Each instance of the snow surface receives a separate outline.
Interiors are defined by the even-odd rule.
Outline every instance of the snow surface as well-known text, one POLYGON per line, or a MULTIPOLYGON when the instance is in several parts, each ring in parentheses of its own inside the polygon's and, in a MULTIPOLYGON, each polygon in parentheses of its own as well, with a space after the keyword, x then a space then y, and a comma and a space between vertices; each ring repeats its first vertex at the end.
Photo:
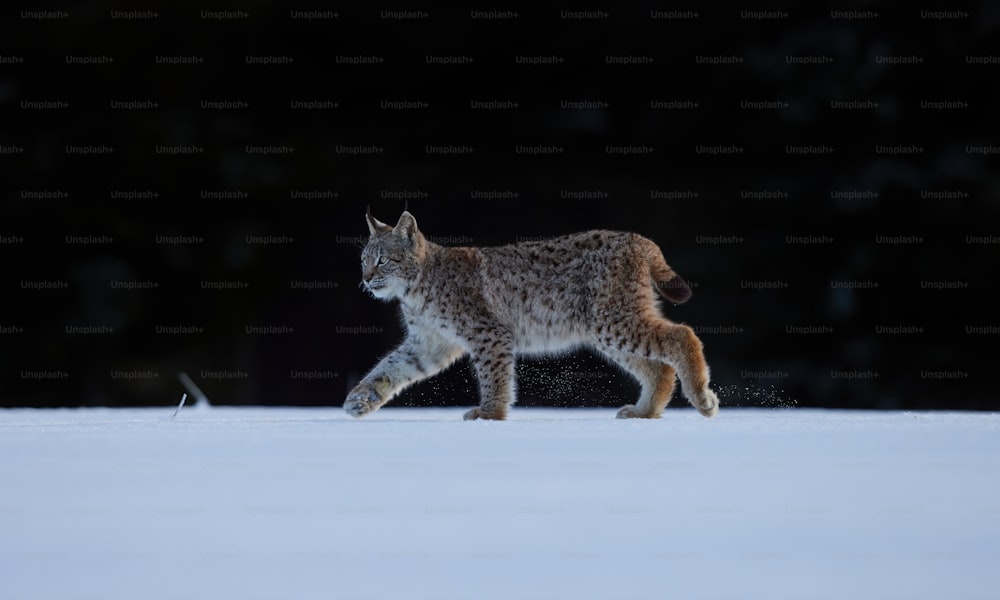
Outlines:
POLYGON ((510 422, 463 422, 460 410, 389 408, 358 421, 338 409, 186 408, 172 421, 172 409, 0 410, 0 599, 192 598, 457 599, 846 599, 1000 599, 1000 414, 842 412, 798 409, 725 409, 711 421, 689 409, 669 410, 661 421, 614 421, 614 410, 515 409, 510 422))

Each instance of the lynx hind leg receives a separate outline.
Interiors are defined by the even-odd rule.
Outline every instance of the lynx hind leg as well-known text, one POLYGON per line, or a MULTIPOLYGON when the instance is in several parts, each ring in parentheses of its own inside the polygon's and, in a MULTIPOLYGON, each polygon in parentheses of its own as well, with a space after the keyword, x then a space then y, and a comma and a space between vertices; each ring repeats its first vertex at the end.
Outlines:
POLYGON ((674 368, 667 364, 660 362, 617 351, 609 354, 613 359, 629 371, 639 382, 641 386, 640 397, 638 403, 624 406, 617 412, 617 418, 660 418, 663 411, 671 399, 675 386, 676 372, 674 368))
POLYGON ((598 332, 598 339, 602 345, 615 348, 641 359, 646 359, 668 364, 676 370, 685 397, 705 417, 714 417, 718 412, 719 401, 716 395, 709 387, 709 370, 703 355, 703 345, 690 327, 669 322, 661 317, 651 316, 638 319, 615 332, 608 329, 598 332))
POLYGON ((709 369, 704 357, 703 346, 701 341, 689 326, 672 323, 661 319, 656 319, 650 332, 660 341, 663 358, 677 368, 684 394, 690 403, 703 415, 710 418, 718 415, 719 403, 716 393, 708 387, 709 379, 709 369))

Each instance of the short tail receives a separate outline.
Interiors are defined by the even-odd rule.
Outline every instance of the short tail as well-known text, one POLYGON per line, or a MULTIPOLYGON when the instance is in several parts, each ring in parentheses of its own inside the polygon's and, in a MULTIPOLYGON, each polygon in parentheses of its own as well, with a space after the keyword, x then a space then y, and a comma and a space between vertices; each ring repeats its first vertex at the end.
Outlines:
POLYGON ((686 302, 692 297, 692 291, 685 280, 667 264, 658 247, 651 243, 652 247, 648 255, 649 259, 650 274, 655 288, 664 298, 675 304, 681 304, 686 302))

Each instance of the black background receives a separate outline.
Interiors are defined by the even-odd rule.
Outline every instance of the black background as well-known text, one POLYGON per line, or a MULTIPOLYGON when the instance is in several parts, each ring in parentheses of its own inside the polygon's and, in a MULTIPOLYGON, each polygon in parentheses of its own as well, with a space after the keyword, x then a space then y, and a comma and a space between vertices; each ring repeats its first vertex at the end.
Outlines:
MULTIPOLYGON (((403 335, 392 309, 357 289, 365 207, 392 223, 407 204, 427 236, 440 241, 485 246, 600 227, 636 231, 658 241, 671 265, 695 287, 691 303, 664 311, 700 331, 723 404, 926 409, 1000 409, 991 379, 1000 324, 995 317, 1000 201, 997 125, 1000 9, 985 2, 952 5, 944 19, 916 5, 698 7, 645 4, 596 8, 483 7, 518 14, 490 20, 457 7, 397 15, 398 7, 328 7, 323 18, 300 19, 304 6, 253 3, 221 13, 187 2, 136 7, 146 18, 122 18, 123 6, 101 3, 34 9, 4 8, 0 33, 0 237, 0 404, 13 406, 173 404, 183 390, 174 374, 187 371, 216 404, 339 405, 350 386, 403 335), (239 282, 239 289, 210 289, 205 282, 239 282), (520 57, 547 57, 553 64, 527 64, 520 57), (523 147, 555 149, 551 154, 525 154, 523 147), (473 102, 498 102, 502 109, 473 108, 473 102), (352 57, 376 57, 374 64, 350 64, 352 57), (259 244, 254 236, 271 236, 285 243, 259 244), (80 148, 113 149, 102 154, 80 155, 80 148), (99 57, 103 64, 78 64, 77 57, 99 57), (188 57, 190 64, 170 64, 162 57, 188 57), (293 103, 315 101, 323 108, 299 109, 293 103), (257 65, 259 57, 277 57, 281 64, 257 65), (635 57, 640 64, 616 64, 617 57, 635 57), (196 150, 171 156, 163 147, 196 150), (403 100, 417 108, 385 108, 403 100), (146 108, 113 108, 132 101, 146 108), (265 156, 259 147, 285 149, 265 156), (150 289, 121 288, 140 281, 150 289)), ((614 406, 630 401, 638 388, 614 368, 583 352, 556 360, 523 362, 519 369, 520 404, 614 406)), ((463 363, 398 398, 403 405, 475 404, 476 393, 470 368, 463 363)))

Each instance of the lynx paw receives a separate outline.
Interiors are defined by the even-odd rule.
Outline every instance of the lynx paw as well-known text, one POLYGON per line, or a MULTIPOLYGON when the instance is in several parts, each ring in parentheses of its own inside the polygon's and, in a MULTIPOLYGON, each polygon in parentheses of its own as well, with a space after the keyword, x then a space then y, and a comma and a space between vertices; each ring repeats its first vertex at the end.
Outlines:
POLYGON ((719 401, 714 391, 706 387, 698 396, 694 404, 700 413, 706 417, 710 418, 716 416, 719 411, 719 401))
POLYGON ((374 388, 363 384, 354 388, 347 397, 344 404, 344 410, 349 414, 357 418, 364 416, 378 409, 382 403, 381 399, 374 388))
POLYGON ((660 418, 660 414, 650 414, 639 411, 636 405, 626 405, 619 410, 616 416, 618 419, 641 418, 646 418, 653 419, 660 418))
POLYGON ((466 412, 463 417, 464 420, 476 420, 480 419, 487 420, 506 420, 506 410, 488 410, 481 406, 472 409, 466 412))

